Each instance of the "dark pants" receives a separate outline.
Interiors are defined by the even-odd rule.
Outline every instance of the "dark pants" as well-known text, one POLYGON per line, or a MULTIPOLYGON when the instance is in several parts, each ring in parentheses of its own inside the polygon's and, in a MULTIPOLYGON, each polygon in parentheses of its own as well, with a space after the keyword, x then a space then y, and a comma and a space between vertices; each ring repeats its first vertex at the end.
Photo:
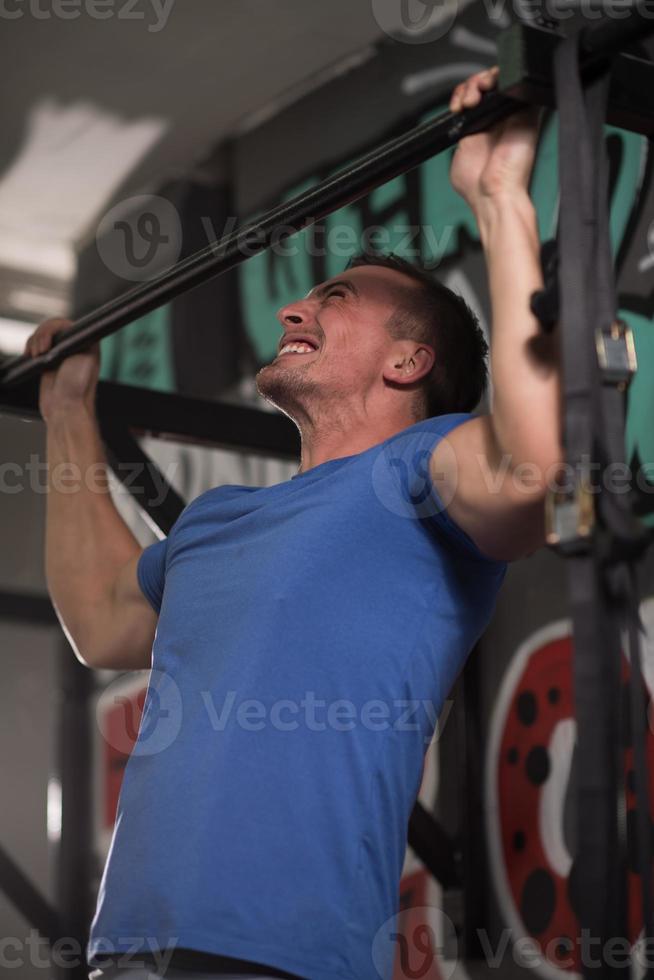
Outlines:
POLYGON ((287 978, 291 980, 303 979, 279 970, 246 961, 208 954, 193 950, 177 948, 160 952, 156 958, 151 954, 141 953, 119 957, 101 968, 90 968, 89 980, 277 980, 287 978))
POLYGON ((174 968, 170 967, 163 973, 158 972, 155 966, 142 967, 124 966, 125 967, 116 966, 103 970, 93 968, 89 974, 89 980, 160 980, 161 976, 168 980, 276 980, 268 974, 247 974, 210 973, 174 968))

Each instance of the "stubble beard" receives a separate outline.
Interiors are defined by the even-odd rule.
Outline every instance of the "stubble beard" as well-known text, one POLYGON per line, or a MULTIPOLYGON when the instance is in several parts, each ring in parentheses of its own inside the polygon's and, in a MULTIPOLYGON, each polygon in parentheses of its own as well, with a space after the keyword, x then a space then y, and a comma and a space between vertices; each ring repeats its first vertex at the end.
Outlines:
POLYGON ((273 362, 260 370, 257 375, 255 381, 258 393, 270 403, 293 419, 298 422, 310 419, 313 415, 312 407, 316 406, 320 399, 320 385, 308 376, 307 370, 302 370, 299 365, 291 368, 273 362))

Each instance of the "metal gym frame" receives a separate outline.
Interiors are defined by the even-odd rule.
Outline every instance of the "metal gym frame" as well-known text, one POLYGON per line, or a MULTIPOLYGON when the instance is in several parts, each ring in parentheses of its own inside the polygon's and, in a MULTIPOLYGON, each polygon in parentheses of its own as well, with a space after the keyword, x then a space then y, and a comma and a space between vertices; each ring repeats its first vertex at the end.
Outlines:
MULTIPOLYGON (((152 281, 140 286, 79 319, 69 330, 57 337, 50 351, 33 359, 25 357, 12 358, 0 366, 0 411, 38 418, 38 379, 43 372, 155 309, 299 231, 458 143, 463 137, 487 129, 530 104, 556 106, 553 61, 563 36, 554 24, 542 21, 532 24, 516 23, 500 35, 498 48, 499 82, 496 90, 485 95, 478 106, 458 114, 446 113, 376 148, 309 191, 183 261, 152 281)), ((135 466, 139 467, 140 487, 128 486, 138 505, 166 535, 185 504, 171 488, 163 504, 155 505, 154 478, 160 488, 166 482, 133 436, 148 435, 287 459, 298 459, 299 441, 295 428, 286 417, 240 406, 147 391, 102 381, 98 387, 97 412, 111 468, 127 486, 135 466)), ((0 847, 0 887, 44 938, 52 942, 63 930, 83 943, 90 916, 90 756, 78 749, 89 742, 90 673, 69 655, 61 658, 62 689, 73 709, 59 728, 60 752, 64 777, 62 843, 59 864, 59 908, 55 913, 10 858, 0 847), (68 793, 77 797, 71 806, 68 793)), ((625 18, 597 20, 580 33, 580 69, 586 81, 610 61, 607 122, 651 137, 654 133, 654 63, 620 49, 654 32, 654 22, 635 6, 625 18)), ((456 890, 464 886, 462 841, 449 836, 424 809, 417 804, 408 828, 409 843, 444 888, 456 890)), ((85 967, 77 965, 63 971, 67 977, 85 978, 85 967)))

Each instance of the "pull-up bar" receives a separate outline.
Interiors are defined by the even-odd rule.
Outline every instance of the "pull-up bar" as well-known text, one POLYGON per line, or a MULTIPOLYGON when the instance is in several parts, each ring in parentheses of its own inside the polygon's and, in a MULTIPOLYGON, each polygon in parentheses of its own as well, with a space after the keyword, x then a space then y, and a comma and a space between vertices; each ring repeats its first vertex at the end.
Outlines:
MULTIPOLYGON (((499 89, 486 94, 478 106, 458 114, 445 113, 372 150, 310 190, 268 212, 261 218, 212 244, 157 277, 84 316, 58 338, 49 351, 35 358, 22 356, 8 361, 0 370, 0 386, 9 387, 33 379, 70 356, 167 303, 179 295, 231 269, 282 240, 302 230, 457 143, 464 137, 487 129, 532 103, 545 104, 552 102, 552 53, 561 36, 556 31, 519 24, 500 35, 499 54, 500 74, 499 89)), ((614 85, 609 100, 608 121, 639 132, 654 133, 654 77, 651 63, 626 55, 617 56, 612 74, 614 85)), ((588 28, 582 36, 583 70, 590 70, 598 60, 617 51, 621 45, 654 32, 654 21, 633 14, 629 18, 612 22, 601 21, 588 28)))

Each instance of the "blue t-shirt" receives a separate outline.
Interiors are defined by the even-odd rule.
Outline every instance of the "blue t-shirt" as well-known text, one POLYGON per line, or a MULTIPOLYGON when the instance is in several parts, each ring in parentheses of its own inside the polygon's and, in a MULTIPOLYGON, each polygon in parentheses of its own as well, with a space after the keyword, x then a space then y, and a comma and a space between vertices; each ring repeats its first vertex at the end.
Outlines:
POLYGON ((428 457, 441 436, 471 416, 451 415, 427 420, 360 454, 326 462, 271 488, 224 486, 207 491, 186 507, 167 539, 144 550, 138 568, 139 585, 159 616, 153 651, 153 667, 136 744, 125 771, 114 833, 87 952, 91 966, 110 951, 146 950, 184 947, 265 964, 313 980, 378 980, 393 964, 372 963, 373 942, 380 927, 396 913, 409 817, 421 783, 423 759, 444 701, 469 652, 489 620, 506 565, 486 558, 450 519, 427 477, 428 457))

